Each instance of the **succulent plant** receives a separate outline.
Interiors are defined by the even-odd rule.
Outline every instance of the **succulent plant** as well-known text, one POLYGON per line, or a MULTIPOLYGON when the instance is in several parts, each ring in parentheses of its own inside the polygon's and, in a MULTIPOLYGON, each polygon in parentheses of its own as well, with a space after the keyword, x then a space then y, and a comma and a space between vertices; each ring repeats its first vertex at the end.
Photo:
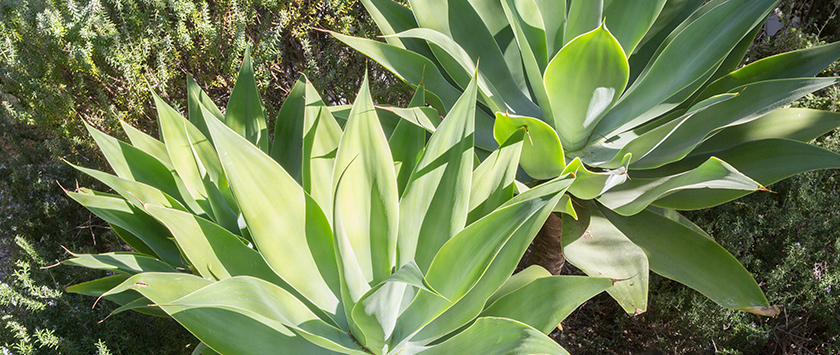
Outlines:
POLYGON ((69 291, 108 299, 122 305, 115 313, 130 310, 174 318, 203 342, 193 354, 556 354, 567 353, 547 335, 581 303, 611 286, 611 279, 576 276, 553 276, 537 265, 511 276, 529 243, 575 178, 569 173, 516 195, 514 177, 526 131, 518 129, 480 164, 473 153, 476 82, 470 83, 442 122, 434 110, 423 107, 425 89, 421 85, 408 109, 373 106, 366 80, 351 107, 327 107, 304 76, 298 81, 281 108, 272 140, 267 132, 265 116, 247 55, 224 115, 193 81, 189 80, 188 119, 155 96, 162 142, 124 124, 130 145, 87 126, 116 174, 76 167, 117 191, 117 195, 83 188, 67 194, 109 223, 135 252, 75 255, 63 264, 108 270, 114 275, 68 287, 69 291), (427 142, 426 126, 436 127, 427 142))
POLYGON ((750 274, 707 234, 676 211, 707 208, 736 199, 792 175, 808 170, 840 167, 840 156, 806 143, 840 125, 840 114, 786 107, 795 100, 838 82, 836 77, 813 77, 840 57, 840 42, 786 53, 738 67, 770 12, 777 6, 778 0, 654 0, 632 1, 602 0, 408 0, 409 7, 390 0, 361 0, 385 36, 386 43, 334 33, 335 37, 383 65, 403 80, 426 90, 428 103, 443 113, 451 109, 474 75, 478 85, 475 141, 478 151, 490 151, 524 127, 527 131, 517 179, 531 186, 568 174, 577 177, 556 209, 563 221, 551 227, 562 231, 554 256, 566 259, 589 275, 620 280, 607 291, 632 315, 646 310, 650 270, 694 288, 722 306, 772 316, 780 310, 769 303, 750 274))

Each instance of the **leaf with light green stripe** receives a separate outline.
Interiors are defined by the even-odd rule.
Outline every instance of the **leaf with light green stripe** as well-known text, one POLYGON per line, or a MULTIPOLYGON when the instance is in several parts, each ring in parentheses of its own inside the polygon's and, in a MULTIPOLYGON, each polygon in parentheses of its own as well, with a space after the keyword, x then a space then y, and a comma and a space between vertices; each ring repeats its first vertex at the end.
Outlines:
POLYGON ((565 149, 572 151, 580 149, 589 138, 590 134, 603 116, 618 99, 627 84, 629 72, 629 66, 620 45, 604 25, 576 38, 565 46, 551 61, 545 71, 545 86, 554 117, 545 119, 556 130, 565 149))
POLYGON ((549 179, 559 176, 566 167, 563 146, 556 132, 544 122, 530 117, 512 115, 498 112, 496 116, 494 128, 494 138, 500 143, 505 141, 516 132, 523 128, 527 131, 524 140, 520 162, 522 169, 532 178, 540 180, 549 179))
MULTIPOLYGON (((198 290, 186 296, 173 301, 160 303, 161 307, 182 323, 190 323, 183 319, 194 317, 194 325, 199 325, 203 332, 209 332, 213 327, 217 331, 233 328, 251 329, 252 325, 263 324, 282 331, 282 327, 292 329, 301 337, 322 348, 339 353, 348 354, 361 352, 349 334, 321 320, 293 295, 284 289, 264 280, 248 276, 237 276, 214 283, 198 290), (245 322, 230 321, 218 315, 230 312, 238 313, 233 319, 249 319, 245 322)), ((224 353, 231 352, 224 346, 236 348, 235 353, 241 353, 243 339, 233 338, 222 341, 207 339, 209 345, 217 348, 224 353)), ((252 339, 259 343, 271 343, 270 339, 252 339)), ((187 328, 194 331, 197 327, 192 329, 186 324, 187 328)))
MULTIPOLYGON (((830 78, 786 79, 764 81, 750 84, 742 88, 738 96, 710 107, 693 115, 688 116, 675 127, 662 126, 645 134, 656 134, 661 130, 670 130, 670 133, 656 144, 655 148, 643 155, 632 164, 635 169, 649 169, 658 167, 681 159, 687 155, 711 133, 716 130, 731 125, 748 122, 796 100, 812 92, 833 84, 837 83, 839 79, 830 78)), ((644 134, 638 140, 646 139, 644 134)))
POLYGON ((499 91, 494 85, 483 73, 488 68, 494 68, 484 65, 477 66, 463 48, 451 38, 440 32, 425 28, 415 28, 393 35, 399 37, 424 39, 430 44, 440 64, 460 87, 465 88, 472 79, 473 73, 478 74, 479 101, 488 106, 491 111, 499 111, 507 109, 499 91))
POLYGON ((72 167, 100 181, 115 191, 131 204, 142 209, 144 203, 153 203, 159 205, 186 211, 188 210, 178 201, 166 193, 154 187, 132 180, 126 179, 96 170, 85 168, 68 163, 72 167))
POLYGON ((553 340, 538 330, 516 321, 504 318, 483 317, 478 319, 465 330, 444 342, 417 353, 417 355, 449 355, 453 354, 468 355, 500 354, 515 355, 549 354, 568 355, 568 353, 553 340))
POLYGON ((324 214, 313 199, 269 156, 220 122, 208 120, 208 127, 211 133, 221 161, 234 193, 240 203, 240 210, 256 245, 272 270, 310 301, 332 316, 341 315, 337 319, 342 325, 343 314, 338 297, 339 291, 337 270, 330 227, 324 214))
POLYGON ((626 56, 630 57, 636 47, 654 23, 665 5, 666 0, 639 0, 635 1, 611 1, 604 9, 604 16, 607 24, 623 49, 626 56))
POLYGON ((751 275, 734 257, 714 241, 684 225, 650 210, 645 210, 635 216, 625 217, 616 214, 608 209, 602 208, 604 215, 634 243, 644 250, 650 262, 651 271, 691 287, 722 306, 768 316, 776 315, 780 309, 771 306, 751 275))
POLYGON ((588 202, 577 208, 579 218, 575 220, 568 216, 563 216, 562 244, 563 254, 569 262, 593 277, 607 277, 615 282, 606 290, 628 314, 637 315, 647 310, 649 275, 649 262, 644 252, 611 223, 598 209, 594 203, 588 202))
POLYGON ((501 317, 518 321, 528 325, 540 331, 544 334, 549 334, 569 315, 584 302, 612 286, 612 282, 606 278, 596 278, 577 276, 547 276, 536 279, 521 287, 501 297, 484 310, 479 317, 501 317), (533 299, 539 299, 540 301, 534 304, 533 299))
MULTIPOLYGON (((597 200, 615 212, 626 216, 633 215, 641 211, 654 201, 681 190, 700 189, 707 190, 728 190, 755 191, 763 188, 763 186, 720 159, 712 157, 695 169, 676 175, 659 178, 644 179, 640 178, 631 179, 601 195, 597 200)), ((720 203, 714 200, 713 195, 706 193, 701 200, 694 203, 716 205, 720 203)))
POLYGON ((217 184, 223 180, 220 162, 212 145, 200 130, 157 96, 153 94, 157 110, 161 134, 169 156, 178 175, 184 182, 191 195, 212 220, 216 221, 230 231, 238 232, 237 215, 224 198, 219 190, 229 188, 217 184))
POLYGON ((431 95, 427 95, 426 99, 440 112, 449 112, 456 99, 460 95, 460 91, 451 85, 444 77, 433 62, 426 57, 408 50, 384 43, 362 38, 353 37, 331 32, 334 37, 374 60, 403 80, 416 87, 422 83, 431 95), (437 106, 433 103, 436 99, 443 106, 437 106))
MULTIPOLYGON (((138 293, 133 291, 112 295, 101 296, 106 292, 119 285, 129 277, 125 275, 114 275, 66 287, 67 292, 80 294, 95 297, 100 297, 124 306, 119 308, 119 310, 126 306, 139 302, 143 306, 133 305, 128 308, 141 313, 161 317, 168 317, 168 315, 159 308, 154 306, 148 306, 153 303, 138 293)), ((116 309, 112 314, 117 312, 116 309)))
POLYGON ((385 35, 386 42, 391 45, 421 54, 427 58, 434 58, 433 54, 425 42, 417 39, 390 37, 387 36, 413 28, 418 28, 412 12, 408 8, 401 4, 390 0, 363 0, 361 1, 381 32, 385 35))
POLYGON ((250 48, 246 48, 242 64, 235 84, 230 96, 225 113, 224 123, 265 152, 269 153, 269 139, 266 115, 254 77, 254 72, 250 52, 250 48))
POLYGON ((412 173, 399 205, 400 214, 398 248, 398 267, 414 260, 423 271, 427 270, 438 249, 464 227, 469 210, 469 196, 473 165, 473 145, 476 89, 476 82, 475 78, 432 136, 412 173))
POLYGON ((276 119, 274 133, 274 139, 271 146, 271 157, 281 165, 298 183, 302 185, 303 147, 304 118, 306 104, 305 93, 308 79, 305 75, 301 75, 292 89, 284 100, 276 119))
POLYGON ((565 43, 564 38, 566 23, 567 5, 567 1, 547 0, 534 0, 540 12, 544 26, 546 41, 547 55, 549 59, 553 58, 560 50, 565 43))

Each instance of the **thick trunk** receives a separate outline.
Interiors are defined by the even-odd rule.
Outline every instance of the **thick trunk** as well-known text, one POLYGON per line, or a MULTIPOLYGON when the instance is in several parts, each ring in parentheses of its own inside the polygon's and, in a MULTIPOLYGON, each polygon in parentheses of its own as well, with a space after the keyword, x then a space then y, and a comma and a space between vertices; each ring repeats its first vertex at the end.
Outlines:
POLYGON ((554 275, 559 275, 565 262, 565 259, 562 253, 561 237, 562 227, 562 218, 552 213, 542 227, 530 247, 529 252, 525 255, 520 263, 520 267, 523 268, 533 265, 540 265, 554 275))

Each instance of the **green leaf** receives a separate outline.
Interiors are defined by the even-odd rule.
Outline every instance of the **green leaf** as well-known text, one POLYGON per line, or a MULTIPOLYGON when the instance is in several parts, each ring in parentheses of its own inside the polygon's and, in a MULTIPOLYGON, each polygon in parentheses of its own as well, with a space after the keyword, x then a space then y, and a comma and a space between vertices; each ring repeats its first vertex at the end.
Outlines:
POLYGON ((500 317, 519 321, 541 331, 544 334, 548 334, 559 325, 561 321, 574 311, 580 305, 589 299, 612 286, 612 282, 605 278, 595 278, 576 276, 547 276, 536 279, 521 287, 503 296, 494 302, 481 313, 480 317, 500 317), (542 300, 534 304, 535 299, 542 300))
POLYGON ((626 56, 630 57, 636 47, 654 23, 665 5, 667 0, 645 0, 643 1, 612 1, 605 7, 603 16, 623 49, 626 56))
POLYGON ((175 266, 182 266, 184 263, 177 247, 173 241, 169 239, 170 235, 167 229, 149 216, 142 210, 130 204, 124 199, 116 196, 103 194, 67 192, 68 195, 96 215, 112 225, 117 226, 127 231, 142 242, 142 246, 135 243, 129 244, 137 250, 152 255, 156 255, 165 262, 175 266))
MULTIPOLYGON (((535 0, 503 0, 502 4, 504 11, 513 31, 520 50, 527 80, 542 113, 542 117, 553 117, 548 97, 543 80, 543 73, 554 53, 549 57, 545 22, 538 4, 535 0)), ((558 3, 566 3, 561 1, 554 1, 558 3)))
POLYGON ((546 119, 557 131, 564 148, 572 151, 580 149, 589 138, 590 133, 605 114, 619 98, 627 83, 629 72, 629 66, 619 43, 603 25, 572 40, 552 59, 545 71, 545 86, 554 117, 546 119))
POLYGON ((566 166, 562 174, 574 174, 576 180, 569 189, 570 193, 579 199, 588 200, 593 199, 628 180, 628 167, 633 155, 628 153, 623 158, 618 168, 601 172, 595 172, 588 170, 582 162, 580 158, 576 158, 566 166))
MULTIPOLYGON (((495 86, 483 73, 486 66, 477 67, 466 51, 457 43, 453 39, 442 33, 431 29, 423 28, 415 28, 393 35, 398 37, 402 37, 423 39, 429 43, 439 63, 460 87, 465 88, 471 80, 474 73, 477 73, 479 93, 479 101, 487 105, 491 111, 498 111, 506 109, 504 97, 495 86)), ((532 107, 533 112, 537 107, 532 107)))
MULTIPOLYGON (((176 172, 156 158, 134 147, 105 134, 85 123, 86 128, 102 151, 111 166, 119 177, 125 180, 150 185, 176 199, 182 204, 189 207, 195 213, 200 214, 204 212, 192 197, 184 184, 178 176, 176 172)), ((90 170, 82 171, 90 175, 90 170)), ((110 186, 119 192, 120 190, 112 186, 110 186)), ((93 176, 98 179, 101 177, 93 176)))
POLYGON ((387 36, 413 28, 417 28, 418 26, 410 9, 399 3, 389 0, 362 0, 362 2, 368 12, 375 22, 377 26, 385 37, 387 43, 394 46, 412 51, 420 54, 427 58, 435 58, 428 46, 424 41, 417 39, 391 37, 387 36))
POLYGON ((549 59, 554 57, 560 50, 565 43, 564 38, 566 23, 567 5, 567 1, 547 0, 533 0, 539 9, 545 29, 547 56, 549 59))
POLYGON ((706 75, 710 76, 719 65, 721 61, 740 41, 742 37, 746 34, 775 7, 777 0, 731 0, 724 2, 715 2, 705 5, 705 9, 698 10, 703 14, 692 22, 688 23, 667 42, 661 47, 658 55, 601 121, 595 131, 597 135, 608 136, 629 129, 646 121, 645 113, 706 75))
POLYGON ((396 255, 399 214, 399 198, 393 161, 387 140, 379 124, 379 120, 374 109, 366 77, 356 99, 342 137, 335 160, 335 172, 342 172, 342 180, 339 185, 339 174, 333 174, 333 188, 335 192, 336 214, 340 209, 341 215, 335 215, 336 225, 339 219, 343 220, 343 230, 368 284, 377 284, 389 276, 396 265, 396 255))
POLYGON ((524 324, 505 318, 483 317, 478 319, 465 330, 444 342, 417 353, 419 355, 448 355, 452 354, 471 355, 495 354, 518 355, 543 354, 569 354, 563 349, 556 342, 539 331, 524 324))
POLYGON ((209 216, 230 231, 238 232, 237 215, 224 198, 220 190, 228 189, 226 180, 223 176, 222 168, 213 146, 200 130, 184 118, 176 111, 160 99, 157 95, 153 94, 156 105, 161 134, 169 156, 178 175, 184 182, 186 187, 193 198, 209 216))
POLYGON ((202 133, 205 137, 209 138, 210 134, 206 124, 204 115, 202 113, 201 108, 202 106, 210 112, 212 113, 212 116, 219 120, 224 121, 224 116, 215 104, 198 85, 191 76, 187 75, 188 112, 190 122, 194 124, 202 133))
POLYGON ((459 328, 471 321, 481 312, 487 299, 510 277, 523 254, 573 179, 567 175, 548 182, 515 197, 490 214, 468 226, 445 244, 435 257, 426 276, 428 283, 446 299, 420 292, 398 320, 392 343, 405 339, 417 330, 421 330, 409 340, 414 344, 426 344, 459 328))
POLYGON ((427 99, 437 98, 444 106, 445 112, 449 111, 455 102, 455 98, 459 97, 460 91, 451 85, 440 72, 434 62, 420 54, 392 45, 367 39, 354 37, 331 32, 334 37, 377 62, 393 73, 402 80, 416 87, 424 83, 430 95, 427 99))
POLYGON ((465 226, 469 208, 469 195, 473 166, 473 146, 476 87, 475 78, 433 135, 415 167, 399 205, 400 215, 398 247, 397 251, 399 267, 414 259, 425 272, 440 247, 465 226))
POLYGON ((161 161, 166 166, 170 167, 173 166, 166 150, 166 146, 160 141, 131 126, 120 119, 120 124, 133 146, 154 157, 161 161))
MULTIPOLYGON (((716 190, 728 190, 755 191, 763 188, 763 186, 720 159, 713 157, 694 169, 680 174, 659 178, 635 178, 604 193, 598 199, 602 204, 619 214, 627 216, 633 215, 641 211, 654 201, 680 190, 701 189, 705 191, 716 190)), ((722 203, 714 198, 714 194, 707 194, 693 203, 710 207, 722 203)))
MULTIPOLYGON (((704 110, 738 96, 738 94, 722 94, 708 99, 692 107, 686 112, 675 111, 673 114, 669 114, 633 130, 625 132, 606 140, 589 145, 579 152, 580 156, 589 164, 601 168, 614 168, 623 165, 623 157, 630 153, 633 157, 643 157, 656 148, 664 141, 668 140, 676 132, 680 132, 683 123, 704 110)), ((726 114, 721 117, 712 117, 716 120, 721 120, 731 117, 726 114)), ((690 135, 696 132, 682 130, 682 135, 690 135)), ((699 132, 701 136, 706 133, 699 132)))
POLYGON ((666 2, 655 21, 637 46, 633 54, 629 56, 629 60, 631 69, 630 81, 634 82, 642 71, 647 67, 651 59, 655 59, 654 55, 659 53, 660 45, 667 41, 670 42, 668 38, 677 27, 681 25, 685 26, 687 18, 694 14, 697 9, 707 1, 703 0, 670 0, 666 2))
POLYGON ((186 211, 187 210, 181 203, 165 193, 151 186, 131 180, 125 179, 96 170, 84 168, 68 163, 70 166, 102 182, 121 195, 129 203, 141 209, 144 202, 149 202, 168 207, 186 211))
POLYGON ((402 297, 406 286, 434 294, 438 294, 428 284, 418 266, 413 262, 409 262, 385 280, 374 287, 364 295, 354 307, 352 313, 353 322, 364 332, 365 346, 369 349, 380 350, 384 355, 389 350, 385 341, 390 338, 401 310, 402 297))
POLYGON ((303 147, 304 118, 306 103, 305 95, 308 79, 305 75, 301 75, 283 102, 275 122, 274 139, 271 146, 271 157, 281 165, 298 183, 302 185, 303 147))
POLYGON ((563 146, 556 132, 550 126, 539 120, 530 117, 516 116, 498 112, 496 116, 494 128, 494 136, 498 143, 504 142, 523 127, 527 133, 524 139, 520 164, 525 172, 533 178, 538 180, 549 179, 559 176, 566 167, 563 146))
POLYGON ((610 278, 615 283, 606 290, 628 314, 637 315, 647 310, 649 275, 649 262, 643 250, 636 245, 607 219, 593 202, 589 202, 578 208, 578 221, 563 215, 562 245, 563 254, 568 261, 585 272, 589 276, 610 278))
POLYGON ((568 12, 564 37, 565 44, 572 42, 575 38, 585 33, 591 32, 596 29, 602 24, 603 16, 602 17, 604 0, 571 0, 568 12))
POLYGON ((725 92, 751 83, 768 80, 790 78, 811 77, 820 73, 829 65, 840 58, 840 41, 829 44, 788 52, 761 59, 727 75, 710 84, 697 98, 701 99, 719 93, 725 92))
POLYGON ((770 113, 752 121, 742 124, 724 128, 705 140, 691 152, 689 156, 708 154, 713 154, 714 151, 728 149, 744 143, 758 140, 775 138, 796 140, 803 142, 808 142, 840 126, 840 113, 798 108, 783 108, 770 113))
POLYGON ((526 130, 520 129, 515 132, 501 144, 500 148, 495 151, 480 164, 473 173, 471 187, 469 207, 470 211, 467 220, 468 225, 488 214, 514 196, 515 189, 514 182, 516 171, 519 162, 526 130))
MULTIPOLYGON (((796 174, 810 170, 832 168, 840 168, 840 155, 818 147, 804 143, 785 139, 767 139, 747 143, 721 151, 714 152, 714 156, 724 159, 740 172, 766 186, 796 174)), ((659 206, 684 210, 704 208, 730 201, 748 194, 753 191, 711 190, 688 190, 677 192, 659 199, 653 203, 659 206), (716 203, 710 205, 709 201, 716 203)), ((687 158, 680 162, 652 171, 660 174, 685 169, 697 164, 698 160, 702 161, 704 155, 709 154, 704 154, 687 158)))
POLYGON ((264 346, 274 342, 270 339, 260 339, 253 335, 253 342, 237 338, 225 339, 209 339, 201 334, 212 334, 234 328, 241 328, 247 331, 266 326, 273 328, 281 334, 286 328, 295 330, 298 336, 313 344, 306 347, 316 350, 316 346, 336 352, 348 354, 361 352, 350 335, 338 328, 332 326, 320 319, 292 294, 278 286, 260 279, 247 276, 238 276, 211 284, 186 296, 170 302, 161 302, 160 306, 197 335, 202 341, 224 353, 241 353, 258 344, 264 346), (235 313, 232 321, 220 315, 235 313))
POLYGON ((208 126, 226 174, 239 204, 241 212, 256 245, 272 270, 313 303, 332 316, 340 315, 338 324, 342 324, 343 312, 338 298, 339 290, 337 270, 330 227, 324 214, 313 199, 269 156, 220 122, 208 120, 208 126))
POLYGON ((89 254, 73 254, 74 258, 61 262, 65 265, 77 266, 112 271, 118 271, 130 274, 134 274, 144 272, 177 272, 173 267, 155 258, 136 253, 117 252, 119 253, 89 254))
POLYGON ((282 349, 297 353, 328 354, 337 353, 312 344, 313 337, 304 339, 303 332, 295 332, 282 323, 308 322, 309 327, 321 330, 334 329, 338 333, 342 333, 320 321, 296 299, 278 287, 264 281, 247 277, 232 278, 215 283, 195 276, 166 273, 145 273, 133 276, 108 293, 112 294, 132 290, 139 292, 157 304, 202 341, 219 353, 254 354, 263 354, 282 349))
MULTIPOLYGON (((100 297, 124 306, 117 309, 127 308, 125 310, 131 309, 144 314, 162 317, 168 317, 168 315, 159 308, 154 306, 149 306, 152 302, 136 292, 132 291, 119 294, 109 295, 103 296, 106 292, 119 285, 129 277, 125 275, 114 275, 66 287, 67 292, 80 294, 93 297, 100 297), (130 308, 125 306, 131 305, 130 308)), ((112 314, 117 313, 116 309, 112 314)))
POLYGON ((250 48, 246 48, 240 71, 228 102, 224 122, 229 127, 265 152, 269 153, 269 139, 266 116, 261 97, 255 81, 250 52, 250 48))
MULTIPOLYGON (((401 119, 397 124, 389 140, 389 145, 394 162, 396 173, 398 190, 399 196, 403 193, 420 154, 424 148, 426 143, 426 130, 410 121, 401 119)), ((421 84, 417 88, 408 107, 418 107, 425 104, 425 87, 421 84)))
MULTIPOLYGON (((698 145, 702 142, 707 135, 718 129, 728 126, 751 121, 812 92, 833 84, 839 81, 833 78, 816 78, 814 79, 784 79, 758 82, 744 86, 738 96, 710 107, 693 115, 689 115, 674 126, 666 125, 650 131, 645 135, 658 135, 658 131, 667 130, 671 132, 667 136, 656 144, 652 151, 644 153, 633 164, 634 169, 651 169, 681 159, 687 155, 698 145)), ((644 134, 639 139, 646 139, 644 134)))
POLYGON ((620 216, 606 209, 601 209, 605 216, 633 242, 645 251, 652 271, 691 287, 722 306, 733 309, 771 316, 779 312, 778 307, 771 307, 750 273, 729 253, 714 241, 686 226, 651 210, 645 210, 636 215, 628 217, 620 216))
POLYGON ((315 200, 324 212, 328 220, 331 221, 333 202, 333 185, 330 178, 333 174, 336 153, 342 134, 341 129, 312 84, 307 81, 305 93, 306 106, 304 110, 303 137, 302 188, 315 200))
POLYGON ((479 62, 483 72, 489 81, 495 85, 508 108, 516 114, 534 116, 539 115, 539 110, 530 99, 522 70, 518 52, 515 67, 507 64, 504 51, 493 36, 499 35, 498 30, 506 26, 503 11, 492 11, 495 6, 502 10, 498 1, 469 1, 463 0, 444 2, 433 2, 410 0, 410 5, 418 24, 422 27, 432 29, 450 37, 468 53, 473 62, 479 62), (484 17, 499 16, 498 21, 484 21, 484 17), (496 28, 491 30, 488 25, 496 28))
POLYGON ((538 265, 532 265, 512 275, 499 289, 495 291, 487 301, 485 307, 490 305, 500 298, 540 278, 552 276, 552 274, 542 267, 538 265))

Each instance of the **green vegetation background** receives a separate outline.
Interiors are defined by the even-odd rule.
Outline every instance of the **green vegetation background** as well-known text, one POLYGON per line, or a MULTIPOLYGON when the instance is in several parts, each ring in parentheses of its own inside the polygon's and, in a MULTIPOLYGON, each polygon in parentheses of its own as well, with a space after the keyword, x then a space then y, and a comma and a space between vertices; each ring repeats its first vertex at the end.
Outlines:
MULTIPOLYGON (((122 250, 124 246, 103 222, 65 197, 61 189, 97 185, 62 162, 67 161, 99 169, 105 166, 82 127, 82 119, 117 135, 119 119, 153 134, 156 125, 149 87, 182 111, 185 106, 185 76, 192 75, 221 107, 226 104, 244 48, 252 46, 257 79, 270 118, 275 117, 286 93, 303 71, 330 102, 344 103, 355 94, 366 67, 371 74, 376 102, 399 104, 407 98, 408 86, 315 28, 325 28, 358 36, 373 37, 378 33, 358 0, 266 0, 262 1, 148 0, 0 0, 0 209, 0 352, 5 354, 189 354, 198 342, 173 321, 128 312, 107 318, 114 305, 81 296, 64 293, 64 287, 105 275, 96 271, 53 265, 69 256, 59 245, 75 252, 102 252, 122 250)), ((577 354, 611 353, 680 354, 840 354, 840 202, 837 170, 805 173, 770 187, 777 193, 754 194, 719 208, 689 214, 753 273, 772 303, 786 306, 782 314, 772 319, 723 309, 687 287, 652 275, 650 311, 630 318, 606 295, 587 302, 552 335, 568 349, 577 354)), ((752 47, 748 60, 840 39, 840 0, 808 1, 785 0, 778 10, 786 29, 772 37, 765 36, 752 47)), ((840 89, 832 87, 795 103, 799 106, 840 111, 840 89)), ((815 142, 840 153, 840 133, 834 132, 815 142)), ((840 63, 836 63, 821 75, 839 75, 840 63)))

